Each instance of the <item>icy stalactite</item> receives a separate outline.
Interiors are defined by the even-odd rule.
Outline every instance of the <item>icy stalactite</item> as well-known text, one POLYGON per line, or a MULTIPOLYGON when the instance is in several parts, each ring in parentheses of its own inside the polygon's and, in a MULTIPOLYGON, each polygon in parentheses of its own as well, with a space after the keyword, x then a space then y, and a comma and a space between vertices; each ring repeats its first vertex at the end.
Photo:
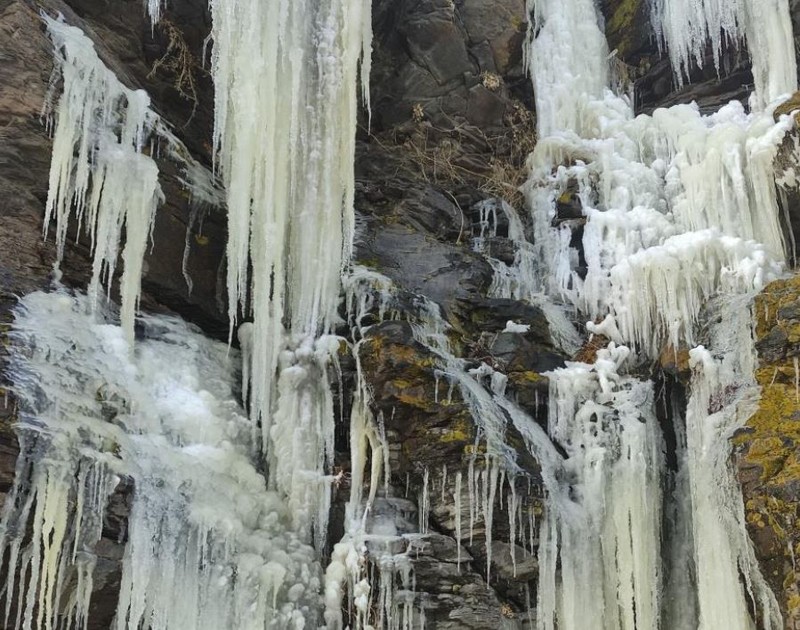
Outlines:
MULTIPOLYGON (((341 268, 351 254, 353 226, 353 167, 359 60, 363 97, 367 104, 371 22, 369 1, 343 2, 212 2, 217 116, 214 143, 231 222, 228 264, 233 325, 242 300, 252 304, 253 321, 241 331, 248 363, 244 370, 244 396, 252 412, 249 432, 238 425, 233 448, 250 458, 260 447, 267 456, 269 500, 287 499, 258 537, 249 532, 242 557, 230 557, 231 548, 214 547, 221 528, 208 506, 191 506, 189 523, 168 511, 182 507, 181 500, 139 480, 144 497, 133 507, 117 626, 250 627, 269 617, 280 626, 314 620, 316 554, 305 543, 324 549, 331 487, 337 478, 323 474, 332 467, 334 406, 327 371, 336 369, 340 341, 327 334, 337 319, 341 268), (303 551, 307 583, 298 583, 294 565, 269 551, 273 545, 303 551), (206 611, 201 603, 212 590, 218 607, 206 611), (272 595, 254 602, 247 588, 272 595), (252 604, 252 620, 237 617, 252 604), (212 585, 232 585, 226 595, 212 585), (148 542, 153 536, 162 542, 155 548, 148 542), (250 263, 253 278, 244 277, 250 263)), ((159 194, 157 165, 145 152, 145 144, 166 144, 168 157, 184 161, 184 180, 196 204, 221 205, 217 180, 202 169, 150 108, 146 93, 125 88, 99 60, 88 38, 76 30, 45 17, 56 46, 58 69, 66 90, 57 105, 54 159, 48 213, 58 219, 57 242, 62 253, 70 207, 75 202, 78 218, 89 226, 95 252, 95 276, 90 293, 96 294, 103 279, 110 285, 124 227, 127 238, 123 253, 122 314, 129 353, 147 352, 147 348, 133 348, 133 327, 143 259, 159 194)), ((142 450, 137 461, 160 466, 177 480, 184 477, 142 450)), ((46 599, 52 589, 51 571, 41 577, 46 599)), ((161 2, 148 2, 152 19, 157 20, 161 2)), ((195 454, 216 461, 203 445, 195 454)), ((236 497, 232 489, 218 489, 222 495, 236 497)), ((50 567, 49 559, 31 567, 50 567)), ((241 510, 254 501, 242 498, 241 510)))
POLYGON ((345 296, 345 307, 352 336, 358 339, 363 338, 365 330, 364 320, 377 308, 376 316, 379 322, 388 318, 395 319, 395 313, 391 312, 395 291, 393 281, 384 275, 359 265, 353 265, 342 278, 342 283, 345 296))
POLYGON ((226 186, 228 215, 227 284, 231 332, 242 312, 253 317, 253 343, 249 373, 251 419, 261 430, 261 447, 275 472, 270 481, 287 494, 299 524, 312 512, 320 515, 312 520, 318 542, 328 523, 323 516, 329 496, 322 475, 330 461, 334 420, 323 364, 333 359, 332 346, 323 340, 337 320, 341 272, 351 253, 354 224, 354 161, 359 65, 361 61, 362 91, 367 85, 369 42, 370 3, 361 0, 291 1, 215 0, 211 2, 213 47, 212 68, 215 85, 215 122, 213 143, 217 168, 226 186), (310 443, 302 448, 290 433, 298 421, 309 428, 310 443), (300 419, 288 414, 303 413, 300 419))
MULTIPOLYGON (((511 421, 538 446, 537 454, 547 452, 552 464, 545 468, 552 474, 561 458, 536 422, 505 395, 507 377, 486 364, 470 369, 469 362, 456 356, 451 349, 448 337, 449 326, 442 316, 438 305, 421 296, 413 296, 414 312, 409 318, 416 339, 437 357, 435 379, 448 381, 451 397, 454 386, 460 392, 478 429, 476 443, 466 471, 458 470, 454 475, 445 467, 438 482, 429 470, 422 470, 422 488, 418 495, 420 543, 424 543, 432 494, 440 487, 446 496, 452 494, 455 510, 453 525, 458 549, 456 563, 461 568, 461 545, 467 542, 472 545, 476 534, 483 532, 487 566, 487 581, 492 579, 493 529, 499 503, 501 514, 508 512, 515 543, 519 538, 527 553, 533 553, 536 528, 531 511, 522 515, 521 502, 514 500, 508 507, 503 504, 503 491, 506 484, 513 488, 518 479, 524 479, 515 451, 505 440, 506 428, 511 421), (485 444, 486 454, 478 456, 478 443, 485 444)), ((393 313, 398 291, 391 281, 380 274, 356 267, 344 281, 347 292, 348 316, 352 329, 361 337, 368 329, 361 324, 371 314, 380 320, 393 313)), ((350 593, 363 581, 364 561, 355 562, 360 550, 368 549, 366 556, 374 556, 376 552, 368 543, 375 538, 364 525, 373 498, 363 503, 360 494, 352 494, 349 507, 366 505, 353 513, 365 513, 357 536, 347 535, 337 548, 337 559, 331 573, 331 602, 342 596, 348 558, 350 570, 358 569, 348 580, 350 593)), ((376 452, 376 439, 367 437, 376 429, 364 430, 375 423, 359 421, 351 427, 352 444, 362 444, 351 455, 353 467, 351 492, 360 493, 364 484, 363 469, 369 444, 373 465, 382 455, 376 452)), ((391 559, 379 550, 377 562, 382 580, 388 575, 399 575, 396 556, 391 559)), ((353 419, 362 418, 361 403, 368 396, 360 394, 355 398, 353 419)), ((373 493, 380 472, 373 470, 369 487, 373 493)), ((390 601, 411 601, 400 589, 390 601)), ((410 609, 404 608, 403 619, 409 619, 410 609)), ((358 522, 348 515, 346 522, 358 522)), ((363 382, 358 391, 365 391, 363 382)), ((387 446, 377 446, 386 452, 387 446)), ((392 627, 396 627, 398 622, 395 618, 392 627)))
POLYGON ((63 255, 69 219, 74 205, 79 229, 82 224, 90 235, 94 259, 91 292, 96 295, 102 282, 110 288, 120 247, 123 226, 127 235, 122 255, 125 264, 121 287, 123 324, 130 343, 133 338, 133 321, 140 293, 142 264, 156 208, 163 198, 158 181, 158 170, 154 161, 142 153, 146 141, 154 129, 156 118, 149 108, 149 98, 145 92, 127 89, 105 66, 96 54, 93 44, 80 29, 43 15, 54 46, 55 68, 51 86, 63 81, 63 93, 55 104, 52 92, 48 97, 45 114, 55 120, 49 189, 44 222, 46 231, 52 218, 56 218, 56 239, 59 261, 63 255))
MULTIPOLYGON (((549 125, 529 161, 533 173, 527 189, 533 221, 535 259, 539 261, 538 281, 545 292, 572 303, 593 320, 616 308, 605 299, 612 291, 608 281, 618 265, 641 251, 660 246, 676 235, 716 228, 726 235, 757 242, 752 257, 762 257, 758 250, 763 248, 771 259, 764 262, 765 276, 774 275, 774 263, 783 262, 785 249, 779 220, 773 163, 780 143, 793 124, 787 118, 775 123, 770 112, 746 115, 739 103, 730 104, 712 116, 702 117, 695 106, 683 105, 634 118, 627 99, 595 89, 589 93, 571 91, 583 119, 565 118, 557 126, 549 125), (587 222, 583 242, 587 269, 583 278, 577 252, 570 247, 571 233, 567 222, 553 229, 558 199, 573 182, 587 222)), ((598 29, 595 17, 577 0, 570 9, 583 20, 579 27, 566 30, 557 45, 551 42, 545 28, 561 19, 561 10, 547 10, 547 3, 538 3, 543 29, 534 32, 529 58, 533 76, 547 76, 550 59, 560 48, 585 50, 585 42, 595 42, 592 58, 600 58, 606 48, 592 37, 576 35, 598 29), (534 54, 550 48, 555 52, 534 54)), ((551 89, 539 96, 537 108, 551 108, 551 89)), ((588 62, 576 60, 576 69, 588 62)), ((569 84, 569 71, 562 83, 569 84)))
POLYGON ((19 474, 13 493, 5 503, 0 536, 0 547, 25 594, 6 592, 5 610, 16 605, 22 628, 63 626, 71 617, 79 628, 87 617, 97 543, 101 537, 105 502, 121 477, 132 480, 133 491, 116 628, 147 627, 156 630, 173 629, 295 627, 317 624, 322 576, 315 550, 298 535, 282 496, 270 490, 254 462, 249 419, 236 402, 232 361, 237 359, 225 345, 207 339, 180 320, 163 317, 142 318, 145 339, 136 345, 133 357, 121 329, 87 313, 89 298, 60 291, 25 296, 16 312, 10 376, 20 405, 22 455, 19 474), (77 571, 77 590, 69 577, 77 571), (24 536, 29 525, 33 536, 24 536))
POLYGON ((658 37, 664 40, 679 87, 688 81, 692 68, 703 66, 707 46, 710 44, 716 71, 721 72, 721 58, 725 49, 746 44, 751 58, 755 84, 754 101, 761 108, 781 96, 790 94, 797 89, 797 72, 791 19, 788 0, 733 0, 726 2, 711 0, 650 0, 651 19, 658 37))
POLYGON ((165 0, 144 0, 144 6, 153 27, 160 22, 165 3, 165 0))
MULTIPOLYGON (((229 3, 213 2, 213 71, 217 88, 214 143, 220 170, 227 185, 230 222, 229 260, 230 318, 234 322, 247 294, 248 246, 276 243, 264 260, 254 256, 254 292, 264 285, 269 302, 269 275, 274 269, 273 308, 278 317, 289 314, 292 332, 314 334, 331 326, 337 305, 340 270, 351 246, 353 223, 353 159, 357 102, 356 81, 362 48, 367 51, 370 43, 361 40, 370 18, 363 0, 347 2, 335 0, 322 3, 275 1, 264 3, 241 0, 229 3)), ((265 311, 254 296, 253 312, 265 311)), ((273 333, 273 323, 255 324, 273 333)), ((273 369, 278 358, 270 356, 273 369)), ((267 405, 259 412, 268 416, 267 405)))
POLYGON ((93 271, 90 294, 99 297, 104 286, 109 293, 121 248, 124 269, 120 283, 122 324, 132 344, 134 319, 141 289, 143 261, 151 234, 157 206, 163 201, 156 162, 144 151, 154 148, 147 143, 166 146, 166 157, 180 165, 184 183, 193 201, 208 206, 221 206, 219 187, 212 174, 189 155, 188 151, 162 120, 150 108, 150 100, 145 91, 128 89, 99 58, 92 41, 79 29, 43 14, 54 49, 55 66, 43 113, 53 131, 53 148, 44 224, 46 233, 53 218, 56 222, 56 242, 59 262, 63 256, 70 216, 74 214, 79 232, 83 228, 90 237, 93 260, 93 271), (63 92, 56 99, 55 88, 63 84, 63 92))
POLYGON ((697 327, 702 309, 709 299, 720 291, 735 293, 761 289, 770 280, 778 276, 782 268, 754 243, 723 236, 714 231, 702 231, 675 236, 665 241, 663 245, 643 250, 626 259, 611 270, 610 285, 604 301, 615 317, 616 328, 623 339, 634 343, 649 356, 655 356, 667 341, 677 348, 683 345, 695 345, 697 327))

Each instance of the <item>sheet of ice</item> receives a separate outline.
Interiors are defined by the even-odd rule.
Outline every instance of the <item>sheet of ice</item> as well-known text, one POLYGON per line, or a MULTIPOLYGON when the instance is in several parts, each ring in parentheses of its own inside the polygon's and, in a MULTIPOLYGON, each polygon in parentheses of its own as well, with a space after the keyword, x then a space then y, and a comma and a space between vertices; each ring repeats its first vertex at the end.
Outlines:
POLYGON ((234 363, 239 357, 223 344, 209 340, 179 319, 164 317, 142 318, 144 337, 132 351, 121 328, 108 323, 101 309, 97 318, 89 314, 89 297, 61 290, 30 294, 21 300, 12 332, 11 378, 20 406, 21 469, 11 496, 5 503, 0 531, 0 547, 25 593, 6 592, 5 610, 16 604, 21 627, 62 627, 72 619, 79 628, 87 619, 93 572, 106 502, 122 478, 132 494, 116 628, 192 629, 236 627, 246 629, 315 627, 320 606, 321 571, 316 552, 296 531, 282 495, 270 490, 258 469, 249 421, 236 400, 234 363), (77 590, 70 575, 78 575, 77 590))
POLYGON ((741 591, 741 576, 745 579, 750 599, 759 613, 759 627, 770 630, 784 627, 780 611, 774 595, 759 571, 746 527, 740 486, 731 468, 729 439, 747 420, 757 408, 759 392, 754 380, 757 362, 752 329, 751 295, 745 294, 721 300, 714 306, 727 316, 712 326, 708 348, 700 346, 690 351, 690 364, 694 373, 687 411, 687 465, 691 495, 694 549, 697 569, 697 588, 699 607, 699 630, 709 630, 720 627, 748 630, 753 626, 746 598, 730 596, 741 591))
POLYGON ((567 129, 590 133, 592 127, 591 102, 596 99, 602 99, 609 83, 608 51, 604 36, 599 27, 599 15, 593 0, 527 0, 528 13, 531 17, 531 45, 527 52, 527 63, 537 97, 537 126, 540 137, 545 137, 558 130, 567 129))

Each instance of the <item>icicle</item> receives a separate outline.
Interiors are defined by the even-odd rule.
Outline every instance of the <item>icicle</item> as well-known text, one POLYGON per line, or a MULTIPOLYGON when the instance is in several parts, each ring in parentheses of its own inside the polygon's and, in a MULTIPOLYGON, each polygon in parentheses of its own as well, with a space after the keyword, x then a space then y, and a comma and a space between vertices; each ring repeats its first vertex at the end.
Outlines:
POLYGON ((800 361, 796 355, 793 359, 795 389, 795 393, 796 403, 800 403, 800 361))
POLYGON ((358 337, 362 338, 365 331, 362 323, 364 318, 377 307, 378 311, 377 316, 379 321, 384 321, 389 307, 394 297, 395 288, 390 279, 383 275, 358 265, 353 265, 349 271, 342 278, 342 285, 345 295, 345 306, 350 327, 358 332, 358 337))
POLYGON ((517 575, 516 549, 517 545, 517 527, 518 508, 516 490, 513 480, 510 480, 509 485, 511 494, 511 498, 507 505, 508 511, 509 534, 511 561, 512 559, 512 574, 515 579, 517 575))
POLYGON ((423 485, 420 500, 420 532, 424 534, 428 533, 429 521, 430 501, 429 478, 429 471, 426 466, 423 473, 423 485))
POLYGON ((494 512, 494 506, 498 484, 498 474, 499 470, 497 464, 488 460, 486 463, 487 468, 482 473, 484 485, 484 494, 483 515, 485 527, 485 547, 487 559, 487 583, 490 583, 491 573, 492 551, 492 532, 494 512))
POLYGON ((761 108, 781 96, 793 93, 797 87, 796 65, 789 7, 787 0, 743 0, 720 2, 709 0, 650 0, 651 18, 657 34, 665 41, 679 87, 688 81, 692 66, 702 67, 707 45, 709 41, 717 74, 721 72, 721 58, 724 47, 747 41, 755 83, 756 104, 761 108))
POLYGON ((133 325, 141 288, 142 265, 156 210, 163 197, 158 181, 158 168, 152 159, 142 154, 146 139, 156 129, 157 117, 149 110, 149 98, 145 92, 129 90, 104 65, 95 52, 93 44, 80 29, 43 15, 54 48, 56 64, 53 75, 62 78, 63 92, 55 105, 52 93, 48 94, 44 114, 56 118, 49 186, 44 223, 46 234, 51 218, 56 218, 56 241, 59 261, 63 255, 69 216, 73 205, 79 227, 83 224, 90 235, 94 259, 91 293, 98 296, 100 283, 104 280, 110 292, 124 225, 126 240, 122 253, 124 271, 120 286, 122 301, 121 318, 129 343, 133 343, 133 325))
POLYGON ((309 511, 320 515, 309 523, 319 546, 328 521, 321 506, 330 501, 322 475, 331 462, 334 419, 325 366, 337 349, 324 340, 336 321, 342 271, 350 258, 354 226, 354 164, 359 62, 365 103, 369 66, 371 5, 363 0, 327 0, 319 2, 279 0, 211 2, 213 47, 212 68, 216 90, 213 146, 217 168, 226 184, 228 217, 227 272, 228 305, 231 330, 249 303, 253 317, 253 343, 250 371, 250 414, 253 424, 261 427, 261 445, 270 462, 271 482, 286 494, 298 525, 306 523, 309 511))
POLYGON ((462 533, 462 471, 457 471, 455 479, 454 504, 455 514, 455 527, 457 550, 457 568, 460 574, 461 559, 462 533))
MULTIPOLYGON (((726 312, 746 313, 743 299, 783 272, 785 250, 776 192, 775 156, 793 123, 785 119, 775 122, 766 104, 797 87, 794 55, 787 1, 654 0, 650 3, 658 35, 666 41, 679 82, 702 57, 709 39, 718 69, 722 47, 748 40, 756 85, 750 115, 735 101, 704 117, 695 105, 680 105, 635 118, 629 100, 608 90, 607 50, 593 0, 528 2, 533 17, 527 61, 535 88, 540 139, 529 161, 532 175, 525 189, 533 223, 534 257, 542 268, 527 283, 571 305, 588 320, 587 330, 613 339, 592 365, 574 364, 550 374, 549 431, 568 456, 562 463, 538 431, 510 406, 506 409, 540 463, 548 495, 539 544, 538 628, 546 630, 592 627, 629 630, 660 627, 660 513, 661 441, 653 407, 653 385, 626 375, 626 361, 655 359, 668 342, 675 348, 697 345, 702 323, 724 368, 724 379, 711 352, 692 350, 693 364, 703 369, 692 381, 687 455, 692 501, 701 627, 745 627, 750 623, 735 575, 742 571, 767 627, 779 627, 779 615, 759 573, 743 528, 741 498, 727 464, 729 431, 743 410, 711 413, 727 388, 745 389, 753 371, 751 335, 746 325, 709 324, 708 306, 722 296, 726 312), (563 192, 572 190, 584 219, 581 253, 571 246, 573 231, 558 213, 563 192)), ((523 275, 519 262, 513 271, 495 264, 495 291, 518 291, 523 275)), ((784 171, 780 181, 791 185, 793 174, 784 171)))
POLYGON ((468 483, 467 481, 469 500, 469 545, 472 547, 474 535, 474 526, 476 518, 477 505, 476 498, 478 494, 476 491, 476 478, 474 466, 474 457, 472 457, 469 462, 468 469, 468 483))

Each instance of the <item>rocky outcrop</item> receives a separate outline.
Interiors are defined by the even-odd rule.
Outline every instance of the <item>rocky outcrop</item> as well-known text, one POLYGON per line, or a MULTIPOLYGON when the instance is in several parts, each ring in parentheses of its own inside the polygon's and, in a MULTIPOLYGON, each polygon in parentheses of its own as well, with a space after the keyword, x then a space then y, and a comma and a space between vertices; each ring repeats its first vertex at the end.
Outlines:
POLYGON ((800 512, 800 366, 800 276, 771 283, 757 298, 755 304, 756 330, 759 365, 756 377, 761 389, 761 397, 758 409, 734 439, 739 475, 743 490, 747 523, 763 573, 782 605, 787 629, 800 628, 800 575, 797 571, 795 559, 800 551, 800 522, 797 517, 800 512))

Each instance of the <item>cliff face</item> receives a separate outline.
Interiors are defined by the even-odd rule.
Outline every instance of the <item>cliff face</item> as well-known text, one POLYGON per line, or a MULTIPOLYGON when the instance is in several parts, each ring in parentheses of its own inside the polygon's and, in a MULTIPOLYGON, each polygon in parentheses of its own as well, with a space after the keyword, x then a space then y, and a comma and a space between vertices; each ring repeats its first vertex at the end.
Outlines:
POLYGON ((734 439, 740 479, 745 499, 745 511, 749 531, 765 576, 784 607, 787 628, 800 628, 800 584, 795 559, 797 551, 800 459, 800 445, 797 424, 800 417, 800 399, 798 395, 798 338, 800 288, 797 276, 770 284, 757 299, 755 304, 757 345, 760 359, 757 380, 763 391, 758 410, 734 439))
MULTIPOLYGON (((459 355, 478 365, 487 361, 508 375, 510 393, 538 422, 546 423, 548 383, 541 374, 572 358, 556 350, 543 313, 529 303, 487 297, 493 271, 487 257, 512 261, 515 246, 502 219, 486 237, 486 204, 508 203, 525 215, 519 187, 526 179, 525 159, 536 141, 531 85, 523 66, 523 44, 528 26, 524 0, 375 0, 371 122, 365 115, 358 139, 356 171, 359 232, 354 260, 389 277, 400 290, 395 309, 411 311, 414 293, 438 302, 452 331, 451 341, 459 355), (527 334, 504 332, 508 320, 531 322, 527 334), (484 254, 473 248, 473 238, 485 236, 484 254)), ((37 13, 60 13, 91 36, 104 60, 128 86, 146 88, 155 106, 196 159, 209 167, 214 88, 203 66, 203 43, 211 27, 205 0, 170 0, 163 21, 152 29, 139 0, 0 0, 0 252, 0 336, 7 331, 16 297, 49 285, 55 254, 52 239, 42 238, 51 144, 40 116, 52 66, 51 46, 37 13)), ((397 522, 414 523, 425 494, 433 536, 414 561, 418 592, 427 593, 428 624, 437 628, 496 628, 512 622, 524 626, 538 568, 531 549, 514 548, 516 576, 510 568, 513 542, 507 518, 494 518, 489 548, 482 516, 478 515, 473 538, 457 552, 454 474, 474 463, 476 427, 462 400, 448 393, 437 375, 434 359, 404 322, 387 322, 371 328, 359 350, 365 377, 374 395, 374 411, 383 415, 391 454, 391 506, 397 522)), ((770 286, 756 305, 762 367, 757 377, 765 392, 762 407, 736 442, 749 522, 758 557, 793 626, 800 600, 794 565, 800 473, 794 428, 800 408, 795 391, 797 368, 793 346, 800 342, 797 282, 789 281, 770 286)), ((177 312, 217 338, 227 338, 227 318, 222 289, 226 232, 224 210, 210 210, 199 221, 175 165, 160 159, 160 180, 167 200, 159 211, 143 280, 145 310, 177 312), (181 272, 186 247, 191 291, 181 272)), ((752 80, 747 59, 731 53, 719 78, 709 62, 684 89, 675 90, 670 67, 650 35, 646 0, 605 0, 603 8, 610 48, 617 50, 617 75, 632 86, 638 110, 695 100, 708 111, 733 98, 745 98, 752 80)), ((128 488, 122 484, 106 524, 101 577, 96 580, 91 628, 107 628, 114 612, 128 488)), ((511 433, 508 438, 530 483, 513 489, 525 513, 534 519, 542 510, 539 465, 526 453, 521 436, 511 433)), ((0 408, 0 492, 7 492, 15 473, 14 401, 10 396, 0 408)), ((88 245, 71 234, 62 269, 67 286, 84 287, 91 269, 88 245)), ((347 408, 352 397, 355 365, 344 357, 341 399, 347 408)), ((340 435, 336 463, 348 467, 346 439, 340 435)), ((504 510, 512 489, 506 484, 496 498, 499 513, 504 510)), ((682 366, 672 364, 665 369, 676 384, 682 366)), ((567 218, 575 203, 565 198, 560 208, 567 218)), ((590 358, 594 349, 587 345, 581 357, 590 358)), ((465 483, 461 505, 469 503, 465 483)))

